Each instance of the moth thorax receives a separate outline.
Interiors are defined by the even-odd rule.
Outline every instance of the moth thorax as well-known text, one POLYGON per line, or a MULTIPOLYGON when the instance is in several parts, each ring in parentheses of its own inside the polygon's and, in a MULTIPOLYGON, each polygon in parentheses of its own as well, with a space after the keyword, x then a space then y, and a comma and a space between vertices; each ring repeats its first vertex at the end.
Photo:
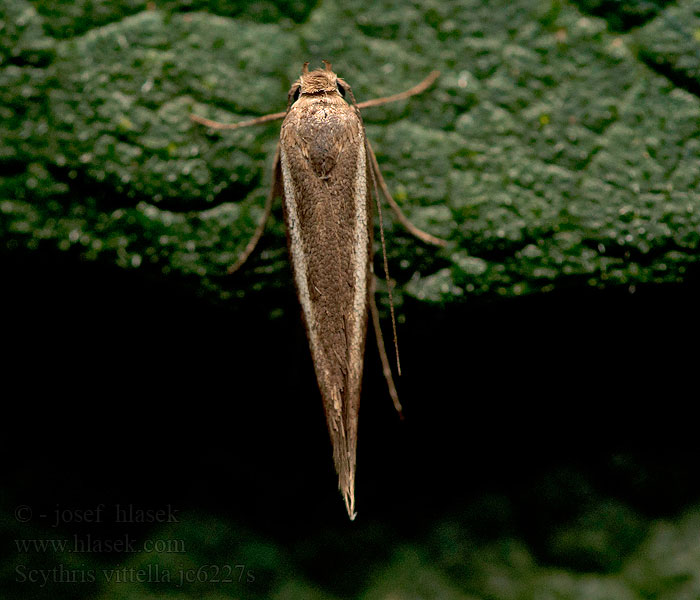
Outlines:
POLYGON ((301 76, 301 93, 306 94, 311 94, 323 92, 328 92, 328 93, 337 91, 337 75, 331 71, 315 70, 301 76))

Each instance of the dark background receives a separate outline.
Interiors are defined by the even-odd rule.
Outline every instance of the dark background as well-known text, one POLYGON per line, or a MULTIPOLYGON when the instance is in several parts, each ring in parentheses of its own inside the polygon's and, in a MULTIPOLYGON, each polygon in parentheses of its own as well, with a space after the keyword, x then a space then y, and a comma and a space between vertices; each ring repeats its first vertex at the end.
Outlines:
POLYGON ((438 309, 406 301, 399 331, 403 370, 398 389, 407 415, 402 423, 395 414, 382 377, 377 354, 369 336, 361 418, 357 487, 358 522, 348 524, 336 486, 321 404, 294 295, 285 291, 276 297, 253 298, 233 309, 204 302, 182 287, 93 263, 18 253, 2 256, 5 312, 14 316, 5 325, 7 395, 4 443, 6 496, 11 502, 70 505, 117 501, 201 509, 238 518, 254 529, 289 544, 332 527, 349 534, 369 522, 382 522, 398 535, 412 536, 455 508, 492 490, 521 502, 517 524, 523 534, 537 537, 530 520, 558 518, 545 493, 525 500, 542 478, 563 468, 651 517, 672 514, 697 498, 697 439, 693 430, 694 373, 690 359, 698 328, 691 325, 699 297, 696 284, 599 292, 562 291, 539 297, 467 304, 459 309, 438 309), (282 316, 269 320, 271 302, 282 308, 282 316))

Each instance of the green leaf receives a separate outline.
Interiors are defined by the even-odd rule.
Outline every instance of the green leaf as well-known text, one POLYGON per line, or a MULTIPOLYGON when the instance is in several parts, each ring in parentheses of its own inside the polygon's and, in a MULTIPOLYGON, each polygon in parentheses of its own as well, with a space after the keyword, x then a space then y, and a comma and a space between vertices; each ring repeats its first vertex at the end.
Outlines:
MULTIPOLYGON (((696 95, 699 17, 693 3, 578 3, 591 17, 570 4, 532 1, 504 2, 337 2, 284 4, 262 24, 238 11, 244 5, 167 3, 144 11, 141 3, 50 4, 11 0, 3 17, 4 52, 0 70, 3 128, 0 157, 6 175, 1 184, 0 234, 14 245, 75 250, 88 259, 104 258, 126 268, 149 268, 171 276, 185 276, 217 298, 232 295, 224 273, 251 236, 269 185, 270 162, 279 125, 215 133, 188 120, 191 113, 229 122, 285 109, 286 93, 304 60, 330 59, 360 101, 405 90, 436 68, 443 73, 431 90, 411 99, 364 111, 367 130, 390 188, 415 224, 452 241, 446 250, 423 247, 394 224, 388 223, 390 259, 400 287, 423 300, 441 303, 462 302, 475 295, 521 295, 566 286, 606 286, 682 280, 697 260, 700 229, 698 186, 700 179, 700 101, 696 95), (627 30, 630 22, 642 26, 619 35, 608 28, 627 30), (613 16, 628 25, 613 26, 613 16)), ((270 252, 253 259, 243 292, 281 285, 274 277, 284 269, 284 233, 278 222, 267 234, 270 252)))

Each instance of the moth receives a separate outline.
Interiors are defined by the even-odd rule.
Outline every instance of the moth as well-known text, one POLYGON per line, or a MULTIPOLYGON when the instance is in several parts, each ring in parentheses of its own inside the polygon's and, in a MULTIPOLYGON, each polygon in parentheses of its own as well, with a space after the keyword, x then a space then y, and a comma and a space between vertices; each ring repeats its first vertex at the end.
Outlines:
MULTIPOLYGON (((336 75, 328 61, 323 61, 325 68, 309 71, 308 62, 303 65, 301 76, 290 87, 286 111, 235 124, 223 124, 191 114, 193 121, 218 129, 233 129, 284 118, 274 158, 272 183, 261 220, 245 249, 229 272, 238 270, 253 251, 264 230, 275 198, 282 197, 292 271, 333 448, 333 460, 350 520, 355 518, 355 480, 359 406, 368 318, 371 314, 384 373, 394 405, 402 414, 379 324, 379 316, 374 298, 375 284, 373 269, 373 196, 376 203, 384 261, 384 271, 389 281, 379 190, 398 219, 407 230, 425 243, 444 246, 446 242, 415 227, 405 216, 390 194, 366 134, 360 110, 410 97, 427 89, 440 73, 434 72, 418 85, 402 93, 357 104, 349 84, 336 75)), ((391 288, 388 284, 398 373, 400 369, 391 288)))

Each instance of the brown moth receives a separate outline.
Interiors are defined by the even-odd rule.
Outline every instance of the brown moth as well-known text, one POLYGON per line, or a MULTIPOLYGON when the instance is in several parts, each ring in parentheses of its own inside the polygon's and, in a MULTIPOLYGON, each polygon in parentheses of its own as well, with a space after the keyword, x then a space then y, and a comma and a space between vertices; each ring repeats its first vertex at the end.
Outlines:
MULTIPOLYGON (((272 185, 261 221, 242 255, 228 272, 236 271, 252 252, 263 231, 275 197, 282 197, 289 252, 295 283, 333 448, 333 457, 341 491, 350 518, 355 519, 354 488, 359 407, 368 316, 371 312, 384 373, 396 408, 401 411, 379 326, 379 319, 374 297, 372 196, 374 191, 378 211, 385 272, 388 276, 379 194, 380 189, 400 222, 423 242, 444 246, 446 242, 420 230, 409 222, 391 196, 382 176, 374 153, 366 137, 360 109, 406 98, 428 88, 439 74, 434 72, 418 86, 397 95, 357 104, 349 85, 334 73, 329 62, 323 61, 326 68, 310 71, 306 62, 301 75, 289 90, 287 110, 239 124, 225 125, 194 116, 194 121, 220 129, 230 129, 283 118, 281 133, 274 160, 272 185)), ((396 345, 396 331, 392 305, 392 323, 396 345)))

